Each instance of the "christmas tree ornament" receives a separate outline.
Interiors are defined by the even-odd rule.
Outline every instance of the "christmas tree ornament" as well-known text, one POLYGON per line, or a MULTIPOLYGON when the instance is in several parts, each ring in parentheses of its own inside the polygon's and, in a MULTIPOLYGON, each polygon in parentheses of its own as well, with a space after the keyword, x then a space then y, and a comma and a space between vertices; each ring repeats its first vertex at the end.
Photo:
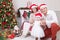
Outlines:
POLYGON ((12 29, 11 34, 8 35, 8 38, 12 39, 16 36, 15 35, 12 29))
POLYGON ((6 39, 9 34, 8 29, 5 29, 5 30, 3 35, 6 39))
POLYGON ((14 24, 17 24, 15 21, 14 24))
POLYGON ((2 18, 4 18, 4 15, 2 15, 2 18))
POLYGON ((8 34, 8 38, 12 39, 16 36, 15 35, 11 35, 13 34, 9 35, 8 34))
POLYGON ((10 16, 11 13, 10 12, 6 12, 6 15, 10 16))
POLYGON ((2 12, 0 9, 0 14, 2 12))
POLYGON ((10 8, 9 4, 7 7, 8 8, 10 8))
POLYGON ((2 5, 6 5, 6 4, 5 0, 3 3, 2 1, 2 5))
POLYGON ((2 23, 2 30, 4 30, 4 25, 2 23))
POLYGON ((9 2, 12 2, 12 0, 9 0, 9 2))
POLYGON ((12 20, 11 23, 12 24, 13 24, 12 20))
MULTIPOLYGON (((12 14, 15 15, 15 13, 12 14)), ((14 15, 14 17, 15 17, 15 16, 14 15)))
POLYGON ((10 28, 10 26, 6 26, 8 27, 9 30, 10 28))
POLYGON ((4 17, 6 17, 6 14, 4 14, 4 17))
POLYGON ((14 20, 13 18, 13 22, 16 22, 15 18, 14 20))
POLYGON ((4 31, 3 37, 7 38, 5 37, 7 37, 7 33, 5 32, 4 31))
POLYGON ((11 9, 8 10, 11 11, 11 9))
POLYGON ((5 21, 1 23, 3 24, 1 25, 6 25, 8 23, 5 21))
POLYGON ((2 6, 5 7, 5 5, 2 6))
POLYGON ((2 0, 1 3, 2 5, 2 0))
POLYGON ((1 8, 2 8, 1 4, 0 7, 1 8))
POLYGON ((6 9, 4 12, 6 13, 6 9))
POLYGON ((8 4, 10 4, 9 2, 8 4))

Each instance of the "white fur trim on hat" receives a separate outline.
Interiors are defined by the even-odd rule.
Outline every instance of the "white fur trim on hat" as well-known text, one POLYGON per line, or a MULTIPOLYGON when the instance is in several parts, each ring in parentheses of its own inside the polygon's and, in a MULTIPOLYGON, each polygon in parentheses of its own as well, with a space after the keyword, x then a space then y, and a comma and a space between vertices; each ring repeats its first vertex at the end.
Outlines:
POLYGON ((38 7, 36 6, 32 6, 32 8, 38 7))
POLYGON ((44 5, 39 8, 42 8, 47 7, 47 5, 44 5))

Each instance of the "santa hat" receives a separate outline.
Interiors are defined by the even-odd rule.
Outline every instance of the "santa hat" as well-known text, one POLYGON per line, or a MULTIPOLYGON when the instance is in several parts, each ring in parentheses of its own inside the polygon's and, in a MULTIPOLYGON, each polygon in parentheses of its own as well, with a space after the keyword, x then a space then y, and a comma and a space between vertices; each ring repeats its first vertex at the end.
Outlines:
POLYGON ((42 7, 43 8, 48 6, 45 4, 40 4, 42 5, 38 6, 39 11, 42 7))
POLYGON ((42 14, 40 13, 36 13, 35 16, 38 17, 42 17, 42 14))
POLYGON ((36 4, 32 4, 30 7, 31 11, 32 9, 33 8, 34 8, 38 6, 36 4))

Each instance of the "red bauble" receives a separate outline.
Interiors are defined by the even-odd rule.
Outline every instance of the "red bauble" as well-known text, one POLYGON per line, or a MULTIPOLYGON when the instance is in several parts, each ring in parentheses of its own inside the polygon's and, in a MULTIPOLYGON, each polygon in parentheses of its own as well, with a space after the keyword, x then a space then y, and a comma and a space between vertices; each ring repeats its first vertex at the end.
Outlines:
POLYGON ((12 36, 15 37, 15 35, 16 34, 12 33, 12 36))
POLYGON ((6 5, 6 2, 2 2, 2 5, 6 5))
POLYGON ((15 36, 15 34, 10 34, 12 35, 8 35, 8 39, 9 38, 13 39, 15 36))
POLYGON ((0 6, 1 9, 3 7, 1 6, 0 6))
POLYGON ((11 13, 10 12, 6 12, 6 15, 10 16, 11 13))
POLYGON ((4 25, 2 25, 2 30, 4 30, 4 25))
POLYGON ((6 25, 8 23, 4 21, 3 23, 2 21, 2 25, 6 25))

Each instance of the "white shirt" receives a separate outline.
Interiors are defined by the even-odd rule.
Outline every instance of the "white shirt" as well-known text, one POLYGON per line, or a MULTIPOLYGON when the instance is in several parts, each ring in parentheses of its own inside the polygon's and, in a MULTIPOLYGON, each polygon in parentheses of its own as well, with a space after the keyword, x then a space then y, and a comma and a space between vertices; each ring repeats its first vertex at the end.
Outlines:
POLYGON ((43 15, 46 20, 46 25, 47 23, 48 28, 51 28, 51 23, 57 23, 58 25, 58 22, 56 14, 53 10, 48 10, 47 15, 48 16, 45 16, 43 15))

